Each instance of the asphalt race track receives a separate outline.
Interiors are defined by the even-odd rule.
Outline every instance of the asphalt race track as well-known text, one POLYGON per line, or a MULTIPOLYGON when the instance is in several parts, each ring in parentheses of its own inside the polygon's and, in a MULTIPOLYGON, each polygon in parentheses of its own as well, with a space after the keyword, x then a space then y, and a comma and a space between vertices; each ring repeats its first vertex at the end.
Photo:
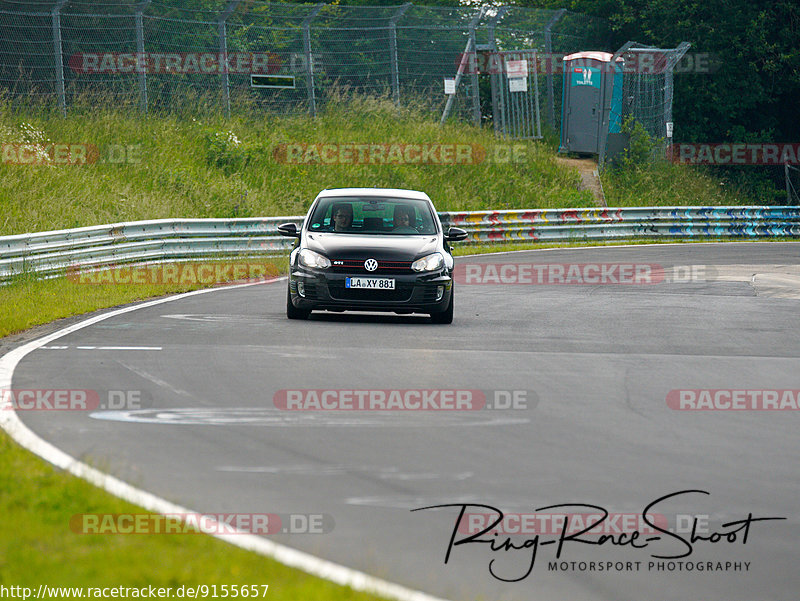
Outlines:
MULTIPOLYGON (((112 391, 124 391, 130 403, 121 410, 106 406, 93 411, 19 411, 26 426, 64 451, 165 499, 200 512, 295 514, 294 532, 269 536, 272 540, 445 599, 529 600, 734 601, 796 600, 800 586, 800 415, 782 395, 785 410, 683 410, 667 402, 686 390, 795 391, 800 387, 800 243, 738 243, 551 250, 457 258, 477 271, 485 264, 646 264, 664 266, 666 275, 656 283, 563 285, 458 282, 453 325, 431 325, 424 316, 316 313, 306 322, 285 319, 286 281, 216 291, 126 313, 71 333, 25 356, 13 375, 13 389, 95 389, 104 403, 112 391), (483 390, 491 407, 465 411, 372 410, 354 411, 285 410, 278 401, 285 390, 483 390), (411 512, 416 508, 442 504, 483 504, 512 515, 492 543, 455 545, 444 562, 460 507, 411 512), (556 563, 560 530, 540 514, 567 513, 572 526, 599 507, 610 512, 602 531, 616 536, 600 545, 565 538, 556 563), (636 519, 652 501, 686 490, 699 490, 664 499, 649 510, 669 534, 644 527, 640 539, 619 524, 636 519), (324 533, 304 533, 303 519, 321 515, 324 533), (703 539, 687 544, 695 515, 703 539), (514 530, 521 520, 537 520, 541 529, 514 530), (520 549, 498 549, 509 534, 520 549), (517 408, 502 403, 517 390, 517 408), (534 567, 530 568, 534 541, 539 541, 534 567), (536 511, 560 503, 574 506, 536 511)), ((577 537, 597 544, 597 532, 577 537)), ((462 527, 455 541, 477 531, 462 527)), ((490 510, 470 507, 467 514, 486 514, 490 510)))

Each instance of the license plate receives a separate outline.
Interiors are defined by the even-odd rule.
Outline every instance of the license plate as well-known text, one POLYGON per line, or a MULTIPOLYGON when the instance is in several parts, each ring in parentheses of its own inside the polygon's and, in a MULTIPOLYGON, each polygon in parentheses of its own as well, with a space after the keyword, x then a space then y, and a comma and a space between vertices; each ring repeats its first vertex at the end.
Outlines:
POLYGON ((367 289, 390 290, 395 290, 395 279, 391 278, 378 278, 356 277, 346 277, 345 288, 358 289, 367 289))

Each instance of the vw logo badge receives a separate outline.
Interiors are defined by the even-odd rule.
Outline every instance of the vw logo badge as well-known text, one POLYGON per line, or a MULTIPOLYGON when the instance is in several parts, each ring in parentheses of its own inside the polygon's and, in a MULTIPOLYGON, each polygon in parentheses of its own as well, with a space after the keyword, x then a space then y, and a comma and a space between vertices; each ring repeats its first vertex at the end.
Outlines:
POLYGON ((378 268, 378 264, 376 260, 371 258, 365 261, 364 266, 366 270, 370 272, 374 271, 378 268))

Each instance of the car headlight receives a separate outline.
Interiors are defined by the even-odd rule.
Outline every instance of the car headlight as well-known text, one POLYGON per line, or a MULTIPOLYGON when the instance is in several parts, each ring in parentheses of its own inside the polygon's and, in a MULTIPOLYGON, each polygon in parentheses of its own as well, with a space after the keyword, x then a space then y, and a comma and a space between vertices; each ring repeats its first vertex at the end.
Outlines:
POLYGON ((412 270, 419 272, 432 271, 438 270, 442 268, 444 264, 444 257, 438 252, 426 256, 413 262, 411 266, 412 270))
POLYGON ((298 260, 302 266, 319 269, 325 269, 331 266, 331 261, 326 257, 309 249, 302 249, 298 255, 298 260))

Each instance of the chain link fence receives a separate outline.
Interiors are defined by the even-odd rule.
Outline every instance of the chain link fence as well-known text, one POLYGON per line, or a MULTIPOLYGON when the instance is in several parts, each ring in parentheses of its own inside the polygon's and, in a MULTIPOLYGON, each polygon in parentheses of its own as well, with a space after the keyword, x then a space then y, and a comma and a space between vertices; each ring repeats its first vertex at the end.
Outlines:
POLYGON ((320 107, 345 92, 386 96, 398 103, 415 102, 441 112, 447 100, 442 80, 455 77, 466 51, 475 57, 452 98, 450 116, 478 121, 491 119, 489 69, 480 66, 480 53, 535 49, 540 62, 535 67, 539 99, 545 111, 545 123, 557 130, 560 112, 560 56, 571 52, 608 46, 608 31, 603 20, 565 11, 499 6, 490 8, 421 6, 409 3, 395 6, 341 6, 337 4, 290 4, 211 0, 190 0, 182 3, 159 0, 106 0, 101 3, 82 0, 0 1, 0 90, 13 101, 53 107, 64 113, 76 105, 111 104, 145 111, 178 109, 232 111, 258 108, 283 112, 301 110, 314 115, 320 107))
MULTIPOLYGON (((675 48, 663 49, 640 45, 634 42, 628 42, 613 55, 612 63, 621 57, 623 66, 622 91, 622 101, 619 106, 619 114, 610 114, 604 125, 606 134, 609 130, 607 125, 616 121, 622 125, 622 131, 632 138, 638 135, 637 129, 648 137, 650 159, 664 159, 671 144, 673 133, 673 119, 672 112, 674 88, 674 69, 691 45, 685 42, 675 48)), ((602 166, 609 149, 601 139, 601 151, 599 161, 602 166)))
POLYGON ((651 138, 664 140, 658 151, 663 156, 668 138, 672 138, 672 109, 674 90, 674 69, 689 48, 689 44, 685 42, 675 48, 663 49, 646 47, 628 49, 626 59, 636 65, 635 69, 628 70, 623 80, 624 107, 623 120, 628 116, 640 122, 651 138))
MULTIPOLYGON (((336 4, 297 4, 232 0, 189 0, 181 3, 162 0, 105 0, 101 3, 84 0, 0 0, 0 91, 10 102, 54 108, 65 114, 73 107, 107 105, 150 111, 232 112, 257 109, 277 112, 304 111, 314 116, 322 106, 349 94, 379 96, 441 112, 443 117, 494 125, 495 133, 514 138, 542 138, 542 125, 556 133, 560 128, 563 81, 562 57, 577 51, 606 49, 610 36, 606 21, 567 11, 504 6, 482 7, 431 7, 409 3, 392 6, 343 6, 336 4), (525 86, 512 88, 508 64, 525 63, 525 86), (454 78, 454 90, 445 95, 444 79, 454 78)), ((604 164, 610 122, 626 124, 648 134, 651 158, 663 158, 672 138, 673 69, 688 48, 688 43, 672 49, 659 49, 628 42, 614 54, 625 62, 621 101, 601 124, 599 163, 604 164)))

